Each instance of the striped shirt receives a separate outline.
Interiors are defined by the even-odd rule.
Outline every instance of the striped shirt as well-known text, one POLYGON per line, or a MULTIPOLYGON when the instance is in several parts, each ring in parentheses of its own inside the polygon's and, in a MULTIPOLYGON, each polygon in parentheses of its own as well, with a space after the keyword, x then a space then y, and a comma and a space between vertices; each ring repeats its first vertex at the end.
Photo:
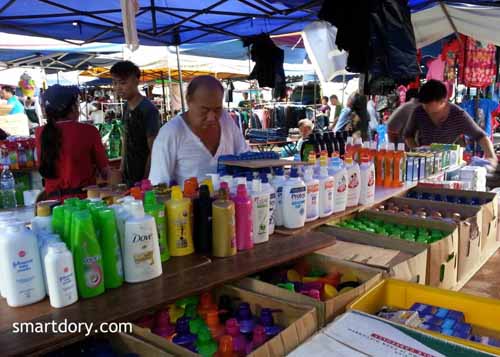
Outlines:
POLYGON ((434 124, 429 116, 425 111, 422 105, 417 106, 405 129, 404 134, 404 138, 416 138, 418 145, 429 145, 433 143, 451 144, 456 142, 461 135, 465 135, 476 141, 487 135, 474 121, 468 114, 455 104, 450 103, 450 108, 448 116, 446 120, 438 126, 434 124))

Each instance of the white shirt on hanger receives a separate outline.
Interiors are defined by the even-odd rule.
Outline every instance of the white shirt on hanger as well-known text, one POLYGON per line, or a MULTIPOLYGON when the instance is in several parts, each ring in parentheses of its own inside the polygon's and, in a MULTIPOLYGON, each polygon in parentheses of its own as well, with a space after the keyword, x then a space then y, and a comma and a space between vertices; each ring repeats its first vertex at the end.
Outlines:
POLYGON ((217 162, 219 157, 223 155, 240 154, 250 150, 240 130, 228 113, 224 111, 220 119, 221 134, 219 146, 215 155, 212 155, 199 138, 192 131, 183 119, 182 114, 178 115, 162 127, 153 145, 151 163, 151 168, 149 178, 153 185, 164 183, 169 184, 173 179, 182 187, 185 180, 196 176, 199 182, 206 178, 206 173, 217 173, 217 162))

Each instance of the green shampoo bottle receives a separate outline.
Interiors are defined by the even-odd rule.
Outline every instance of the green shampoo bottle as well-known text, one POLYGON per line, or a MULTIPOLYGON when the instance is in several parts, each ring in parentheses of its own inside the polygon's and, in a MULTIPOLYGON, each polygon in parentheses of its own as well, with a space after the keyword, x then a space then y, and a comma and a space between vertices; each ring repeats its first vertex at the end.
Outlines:
MULTIPOLYGON (((52 213, 52 226, 54 233, 59 235, 64 241, 64 217, 65 207, 64 205, 61 205, 54 207, 52 213)), ((66 245, 69 247, 69 244, 66 245)))
POLYGON ((167 226, 165 210, 165 206, 161 204, 158 204, 155 195, 153 191, 149 191, 145 193, 144 202, 144 209, 147 214, 153 216, 157 227, 161 260, 163 262, 167 261, 170 257, 168 246, 167 235, 167 226))
POLYGON ((121 250, 114 211, 110 209, 100 209, 98 212, 98 223, 100 227, 100 235, 99 240, 102 253, 104 276, 105 289, 120 287, 123 283, 123 267, 121 250))
POLYGON ((91 215, 88 211, 83 210, 74 213, 73 225, 72 229, 74 241, 73 252, 76 277, 79 295, 83 298, 89 298, 97 296, 105 292, 105 288, 102 261, 101 249, 97 240, 95 233, 91 215))

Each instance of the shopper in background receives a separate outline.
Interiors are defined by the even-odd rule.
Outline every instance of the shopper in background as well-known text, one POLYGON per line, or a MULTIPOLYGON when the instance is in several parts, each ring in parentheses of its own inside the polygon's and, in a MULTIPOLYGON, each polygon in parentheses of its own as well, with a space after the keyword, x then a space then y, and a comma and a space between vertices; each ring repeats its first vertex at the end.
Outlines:
POLYGON ((250 109, 252 106, 252 101, 249 100, 249 94, 248 92, 244 92, 242 93, 243 99, 238 103, 238 107, 246 109, 250 109))
POLYGON ((140 75, 140 70, 135 64, 129 61, 122 61, 117 63, 110 69, 114 88, 118 95, 127 101, 123 114, 124 135, 122 149, 122 158, 121 171, 125 182, 130 186, 148 177, 151 164, 151 154, 153 143, 160 127, 160 115, 158 110, 155 105, 146 98, 141 95, 138 88, 140 75))
POLYGON ((496 168, 498 161, 494 151, 493 145, 485 133, 466 112, 456 105, 448 102, 447 89, 445 85, 441 82, 436 80, 430 80, 420 88, 419 97, 420 105, 416 107, 405 129, 404 134, 406 144, 411 148, 423 145, 429 145, 433 143, 454 144, 462 135, 466 135, 479 144, 484 152, 485 158, 489 160, 494 169, 496 168))
POLYGON ((152 157, 151 173, 149 177, 153 184, 165 183, 170 184, 173 180, 178 184, 182 185, 186 179, 194 176, 201 180, 205 178, 207 173, 217 173, 217 162, 220 155, 239 154, 250 150, 240 130, 228 114, 223 109, 223 102, 224 88, 218 80, 211 76, 200 76, 193 79, 188 86, 186 97, 189 108, 188 112, 178 115, 162 127, 154 143, 152 157))
POLYGON ((379 124, 380 116, 378 112, 376 110, 376 106, 375 102, 371 97, 370 99, 367 103, 367 110, 369 117, 369 130, 370 138, 371 140, 374 136, 376 132, 377 128, 379 124))
POLYGON ((409 89, 406 93, 406 103, 402 104, 391 114, 386 124, 387 126, 387 130, 390 142, 396 143, 400 143, 404 142, 403 132, 416 107, 420 105, 418 98, 418 89, 409 89))
POLYGON ((6 100, 7 101, 7 105, 12 106, 11 111, 10 109, 9 115, 17 114, 21 114, 25 113, 25 111, 23 105, 15 94, 15 90, 13 87, 9 86, 3 86, 1 91, 0 92, 1 98, 6 100))
POLYGON ((61 201, 70 197, 86 198, 86 193, 82 191, 84 187, 96 184, 97 176, 107 179, 110 172, 108 161, 98 130, 93 126, 78 122, 79 114, 79 87, 54 85, 48 88, 43 95, 42 101, 47 119, 47 124, 36 129, 36 148, 39 155, 39 171, 44 180, 44 194, 42 199, 57 199, 61 201))
POLYGON ((316 118, 316 124, 317 128, 322 130, 328 127, 331 109, 329 105, 328 106, 329 101, 328 97, 324 96, 323 98, 322 96, 322 103, 319 109, 319 113, 316 118))
POLYGON ((331 95, 330 97, 331 107, 329 119, 329 123, 331 127, 334 127, 340 115, 343 108, 342 104, 339 101, 337 96, 335 95, 331 95))

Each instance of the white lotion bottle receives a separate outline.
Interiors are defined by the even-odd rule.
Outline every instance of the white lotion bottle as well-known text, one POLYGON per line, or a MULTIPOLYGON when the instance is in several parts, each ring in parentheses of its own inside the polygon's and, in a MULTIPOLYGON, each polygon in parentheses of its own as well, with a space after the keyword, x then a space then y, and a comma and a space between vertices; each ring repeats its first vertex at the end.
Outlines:
POLYGON ((78 295, 76 283, 76 278, 74 270, 74 265, 72 253, 67 248, 64 242, 59 243, 53 243, 49 245, 47 253, 44 260, 45 270, 47 278, 47 289, 49 294, 51 306, 55 308, 61 308, 75 303, 78 299, 78 295))

